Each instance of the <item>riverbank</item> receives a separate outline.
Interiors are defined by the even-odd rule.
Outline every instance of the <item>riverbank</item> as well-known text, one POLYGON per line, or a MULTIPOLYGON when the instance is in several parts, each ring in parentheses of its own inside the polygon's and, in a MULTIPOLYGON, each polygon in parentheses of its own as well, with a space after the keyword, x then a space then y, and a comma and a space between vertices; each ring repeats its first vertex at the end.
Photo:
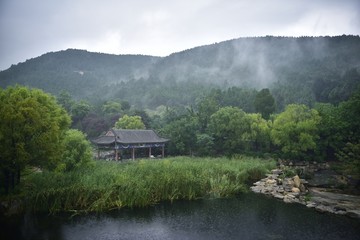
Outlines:
POLYGON ((320 212, 327 212, 335 214, 347 216, 360 219, 360 196, 345 194, 337 192, 328 192, 329 189, 323 188, 309 187, 307 181, 303 179, 300 179, 298 175, 291 177, 287 177, 284 171, 280 169, 272 169, 271 174, 267 174, 267 177, 255 182, 251 189, 253 192, 268 195, 281 200, 287 203, 299 203, 305 205, 310 208, 313 208, 320 212))
POLYGON ((83 212, 99 212, 126 207, 142 207, 156 204, 162 201, 172 201, 180 199, 191 200, 202 198, 217 198, 228 197, 248 190, 246 184, 262 178, 270 169, 275 167, 275 161, 240 156, 234 159, 222 158, 201 158, 179 157, 153 160, 149 159, 125 163, 98 161, 94 167, 70 172, 60 173, 47 172, 35 173, 25 179, 21 187, 22 199, 26 210, 37 212, 71 212, 75 214, 83 212))

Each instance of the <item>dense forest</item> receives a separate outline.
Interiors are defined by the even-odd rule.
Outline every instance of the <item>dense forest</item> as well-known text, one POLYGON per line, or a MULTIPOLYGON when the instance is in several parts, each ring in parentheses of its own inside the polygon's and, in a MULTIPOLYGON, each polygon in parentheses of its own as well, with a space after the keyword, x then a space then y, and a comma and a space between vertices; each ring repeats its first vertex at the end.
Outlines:
POLYGON ((296 103, 314 106, 314 102, 328 102, 336 104, 349 98, 360 82, 360 36, 343 36, 331 37, 273 37, 241 38, 199 47, 172 54, 164 58, 138 55, 113 55, 89 52, 82 50, 69 49, 65 51, 47 53, 41 56, 13 66, 4 71, 0 72, 0 86, 4 88, 10 85, 19 84, 39 88, 58 96, 61 91, 67 91, 75 100, 85 100, 93 104, 115 99, 128 102, 137 108, 153 110, 162 105, 170 107, 194 105, 199 97, 210 92, 213 88, 223 90, 235 87, 249 91, 269 88, 275 99, 278 113, 283 110, 287 104, 296 103))
POLYGON ((247 152, 252 154, 281 153, 284 157, 299 158, 334 159, 346 148, 348 143, 358 144, 356 123, 359 117, 357 108, 360 82, 360 36, 312 37, 270 37, 265 37, 236 39, 175 53, 163 58, 137 55, 111 55, 72 49, 64 51, 49 53, 13 66, 0 73, 0 84, 2 88, 17 84, 38 88, 55 95, 59 104, 63 106, 72 118, 71 126, 85 132, 90 139, 115 126, 119 118, 140 116, 145 128, 151 128, 172 139, 167 152, 172 155, 185 154, 195 155, 232 154, 247 152))
POLYGON ((15 185, 16 179, 28 163, 43 165, 56 171, 65 171, 87 163, 91 155, 89 143, 84 138, 92 139, 113 127, 155 129, 161 136, 171 139, 166 150, 168 155, 215 156, 235 156, 239 154, 267 157, 277 157, 295 160, 318 161, 340 160, 343 173, 359 176, 360 168, 360 38, 356 36, 339 36, 335 37, 309 37, 293 38, 277 37, 243 38, 191 49, 162 58, 147 56, 119 56, 89 52, 81 50, 69 50, 47 54, 14 66, 0 73, 1 122, 0 139, 3 152, 8 154, 0 158, 8 189, 15 185), (50 151, 37 151, 42 144, 50 151), (54 148, 48 141, 60 147, 54 148), (14 161, 21 161, 13 166, 14 161), (19 84, 27 87, 13 86, 19 84))

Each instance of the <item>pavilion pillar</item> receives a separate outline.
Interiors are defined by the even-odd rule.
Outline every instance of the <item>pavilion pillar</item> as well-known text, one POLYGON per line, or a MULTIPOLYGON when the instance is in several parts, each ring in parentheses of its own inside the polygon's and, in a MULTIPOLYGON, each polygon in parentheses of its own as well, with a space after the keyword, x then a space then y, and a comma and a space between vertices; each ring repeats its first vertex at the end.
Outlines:
POLYGON ((97 159, 100 159, 100 148, 98 148, 97 157, 97 159))
POLYGON ((135 148, 132 148, 132 160, 135 160, 135 148))
POLYGON ((119 150, 115 149, 115 161, 119 160, 118 159, 118 151, 119 150))
POLYGON ((165 146, 163 144, 162 149, 162 158, 164 158, 165 154, 165 150, 164 152, 165 146))
POLYGON ((149 158, 151 158, 151 155, 152 151, 151 153, 151 147, 149 147, 149 158))

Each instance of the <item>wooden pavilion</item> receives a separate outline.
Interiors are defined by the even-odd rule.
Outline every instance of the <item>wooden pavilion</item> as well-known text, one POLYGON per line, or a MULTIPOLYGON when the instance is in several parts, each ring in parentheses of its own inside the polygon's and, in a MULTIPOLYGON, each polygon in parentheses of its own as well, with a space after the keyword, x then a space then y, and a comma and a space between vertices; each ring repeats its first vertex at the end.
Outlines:
POLYGON ((104 135, 100 136, 92 141, 97 147, 98 151, 98 158, 100 158, 100 151, 114 151, 114 159, 117 160, 122 159, 122 152, 130 148, 131 152, 131 157, 134 161, 135 157, 135 149, 143 148, 148 148, 148 156, 152 158, 152 148, 161 148, 161 156, 164 157, 165 153, 164 151, 165 145, 169 140, 164 138, 159 137, 153 130, 143 130, 121 129, 111 129, 104 135))

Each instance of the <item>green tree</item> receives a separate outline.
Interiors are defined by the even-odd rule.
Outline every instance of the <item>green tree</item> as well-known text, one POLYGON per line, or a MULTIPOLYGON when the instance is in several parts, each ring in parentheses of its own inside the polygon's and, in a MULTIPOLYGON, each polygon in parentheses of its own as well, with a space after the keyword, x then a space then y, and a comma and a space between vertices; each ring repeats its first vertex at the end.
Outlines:
POLYGON ((70 114, 73 106, 75 102, 74 101, 69 93, 70 92, 65 91, 61 91, 58 97, 57 96, 57 101, 68 113, 69 114, 70 114))
POLYGON ((266 89, 263 89, 256 95, 254 103, 256 111, 259 113, 261 113, 262 117, 269 120, 270 114, 274 113, 275 109, 275 100, 274 98, 271 94, 269 90, 270 89, 264 88, 266 89))
POLYGON ((7 90, 0 89, 0 167, 3 178, 1 182, 4 186, 5 192, 9 192, 20 180, 20 174, 26 165, 40 166, 46 168, 53 168, 59 163, 63 149, 63 137, 70 124, 70 118, 64 109, 56 103, 55 98, 37 89, 30 89, 25 87, 18 86, 5 89, 7 90))
POLYGON ((163 128, 162 133, 163 134, 168 137, 171 141, 168 148, 171 154, 187 154, 192 155, 196 144, 196 132, 198 129, 198 123, 196 118, 187 116, 181 118, 173 121, 168 124, 163 128))
POLYGON ((122 109, 122 107, 121 103, 113 101, 108 101, 104 103, 102 107, 102 110, 105 114, 112 115, 121 113, 122 109))
POLYGON ((91 145, 89 141, 87 140, 85 136, 81 131, 73 129, 69 129, 71 130, 66 131, 64 138, 64 146, 65 148, 62 155, 62 161, 57 167, 56 171, 70 171, 77 168, 84 167, 91 165, 92 161, 92 154, 91 145))
POLYGON ((196 154, 200 156, 211 156, 214 152, 214 138, 211 136, 207 134, 201 133, 203 134, 196 134, 196 154))
POLYGON ((219 110, 220 106, 220 104, 221 92, 214 90, 208 95, 208 96, 202 99, 198 102, 197 107, 198 110, 197 115, 198 117, 201 130, 203 131, 207 128, 210 118, 210 116, 214 113, 219 110))
POLYGON ((145 128, 151 128, 151 119, 149 115, 148 115, 146 111, 142 110, 134 110, 132 114, 133 115, 142 117, 141 118, 141 119, 145 126, 145 128))
POLYGON ((342 142, 343 146, 338 148, 336 154, 339 160, 343 161, 345 166, 345 170, 349 173, 357 175, 359 178, 360 160, 359 154, 360 152, 360 96, 360 88, 352 95, 348 101, 342 102, 339 106, 339 113, 341 120, 342 124, 342 142))
POLYGON ((315 108, 318 112, 321 119, 319 126, 318 125, 319 131, 319 138, 317 146, 317 150, 320 160, 334 159, 335 153, 345 146, 345 140, 344 142, 345 134, 344 132, 345 128, 345 123, 342 119, 340 108, 329 103, 316 103, 315 108))
POLYGON ((320 122, 320 117, 318 112, 314 109, 310 109, 304 105, 291 104, 286 107, 285 111, 281 113, 275 118, 271 132, 271 136, 274 144, 280 147, 285 157, 288 157, 296 159, 306 158, 308 154, 309 154, 316 149, 316 142, 319 138, 318 131, 318 126, 320 122))
POLYGON ((341 167, 344 173, 348 175, 353 175, 357 178, 355 179, 360 179, 360 144, 359 142, 355 143, 348 142, 345 146, 344 148, 343 148, 336 154, 339 160, 343 162, 343 164, 341 167))
POLYGON ((76 128, 82 129, 82 121, 85 117, 90 112, 91 108, 90 104, 88 102, 81 100, 83 101, 77 102, 75 103, 72 108, 71 114, 73 122, 73 127, 76 126, 78 127, 76 128))
POLYGON ((238 108, 234 107, 225 107, 220 109, 210 117, 209 131, 214 138, 215 145, 218 153, 224 153, 230 155, 235 153, 239 153, 245 150, 247 137, 249 135, 250 125, 249 119, 246 116, 245 112, 238 108))
POLYGON ((145 129, 145 126, 140 116, 132 116, 124 115, 123 117, 119 118, 119 119, 115 124, 115 128, 120 129, 145 129))
POLYGON ((262 118, 261 114, 247 114, 247 116, 250 122, 250 130, 248 135, 246 135, 247 140, 252 143, 252 150, 256 152, 267 152, 270 150, 271 142, 270 134, 271 126, 271 122, 266 120, 262 118))

